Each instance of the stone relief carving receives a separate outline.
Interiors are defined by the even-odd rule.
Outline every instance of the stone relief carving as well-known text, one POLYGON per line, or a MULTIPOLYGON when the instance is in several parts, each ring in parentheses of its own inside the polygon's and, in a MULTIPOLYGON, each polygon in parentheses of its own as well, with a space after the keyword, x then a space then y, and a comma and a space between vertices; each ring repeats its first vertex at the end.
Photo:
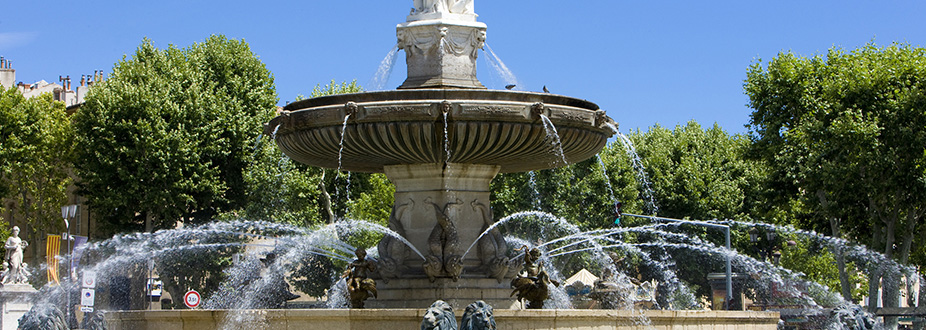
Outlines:
POLYGON ((359 107, 355 102, 351 101, 350 101, 345 104, 345 112, 346 116, 355 116, 359 109, 359 107))
POLYGON ((424 202, 434 206, 437 223, 433 229, 427 241, 430 254, 426 258, 423 268, 430 281, 434 282, 438 276, 449 276, 456 282, 463 270, 461 245, 455 223, 447 216, 447 212, 451 206, 464 203, 458 199, 453 202, 446 204, 442 207, 431 200, 431 198, 427 198, 424 202))
POLYGON ((605 126, 611 128, 615 133, 619 133, 616 131, 617 127, 617 123, 612 118, 608 117, 604 110, 596 110, 595 115, 596 116, 595 121, 595 125, 599 127, 605 126))
MULTIPOLYGON (((485 267, 486 275, 491 278, 495 278, 501 283, 509 271, 510 261, 507 255, 507 244, 503 236, 498 228, 493 228, 490 232, 485 235, 477 244, 480 259, 485 267)), ((471 203, 472 208, 481 214, 483 219, 482 231, 486 230, 494 224, 490 209, 487 205, 481 202, 477 199, 471 203)))
POLYGON ((541 115, 545 114, 546 110, 546 106, 542 102, 538 102, 531 105, 530 112, 532 116, 535 120, 540 119, 541 115))
POLYGON ((460 56, 468 55, 473 59, 478 58, 478 51, 484 47, 486 36, 486 32, 481 30, 470 30, 463 33, 455 33, 447 27, 441 27, 439 31, 441 48, 444 53, 460 56))
POLYGON ((430 30, 414 29, 416 30, 409 29, 405 30, 399 30, 397 33, 397 38, 401 49, 405 50, 407 56, 422 56, 429 53, 439 45, 439 35, 430 30))
POLYGON ((400 48, 406 51, 406 56, 412 56, 430 54, 436 54, 438 50, 446 54, 451 54, 457 56, 463 56, 467 55, 474 59, 478 58, 478 51, 484 47, 486 38, 486 31, 477 29, 464 29, 460 30, 439 25, 436 29, 432 27, 427 29, 405 29, 397 31, 397 42, 400 48))
MULTIPOLYGON (((398 278, 402 272, 403 263, 410 253, 410 248, 398 239, 386 234, 377 246, 379 253, 378 267, 379 273, 384 282, 388 283, 388 278, 398 278)), ((407 203, 401 204, 396 203, 388 221, 388 228, 403 237, 407 236, 401 223, 401 219, 406 209, 415 205, 414 201, 409 199, 407 203)))
POLYGON ((591 120, 586 114, 567 111, 562 111, 558 113, 559 119, 580 123, 587 123, 591 124, 591 120))

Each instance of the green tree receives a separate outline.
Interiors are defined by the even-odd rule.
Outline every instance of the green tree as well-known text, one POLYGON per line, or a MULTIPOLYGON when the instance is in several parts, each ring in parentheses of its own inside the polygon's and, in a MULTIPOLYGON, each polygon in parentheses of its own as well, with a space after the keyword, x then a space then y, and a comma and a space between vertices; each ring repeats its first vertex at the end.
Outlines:
MULTIPOLYGON (((745 158, 750 140, 740 135, 730 135, 716 125, 706 129, 692 121, 671 130, 655 125, 645 132, 637 131, 629 134, 628 139, 633 143, 650 182, 650 189, 658 209, 658 215, 671 218, 700 220, 721 219, 749 220, 760 202, 765 173, 762 164, 745 158)), ((686 249, 647 247, 646 251, 657 264, 649 264, 631 257, 631 270, 646 278, 656 278, 661 281, 668 280, 660 277, 665 270, 659 267, 669 267, 699 297, 710 297, 710 286, 707 280, 707 273, 723 271, 723 258, 686 249)), ((676 231, 688 236, 697 237, 718 246, 724 246, 724 235, 719 230, 690 225, 665 227, 663 231, 676 231)), ((667 238, 652 234, 636 233, 623 236, 628 243, 662 241, 667 238)), ((743 241, 744 234, 733 230, 731 234, 734 246, 743 241)), ((633 181, 639 192, 645 192, 641 183, 633 181)), ((648 219, 641 219, 636 224, 649 223, 648 219)), ((630 158, 624 160, 630 167, 630 158)), ((684 305, 691 302, 675 302, 684 305)))
MULTIPOLYGON (((781 53, 764 67, 759 61, 749 69, 745 86, 753 110, 750 123, 759 156, 776 169, 774 180, 780 183, 781 192, 797 196, 815 212, 809 227, 831 229, 833 236, 869 241, 869 246, 902 263, 908 262, 915 246, 923 246, 923 220, 926 191, 922 169, 926 132, 926 49, 896 43, 885 47, 870 45, 848 52, 838 48, 830 49, 826 56, 803 57, 790 53, 781 53)), ((877 294, 877 285, 883 277, 885 307, 898 306, 899 274, 885 270, 879 265, 869 265, 870 296, 877 294)), ((851 295, 843 279, 843 295, 851 295)))
POLYGON ((218 212, 242 207, 247 200, 243 174, 262 124, 272 116, 276 100, 272 76, 243 41, 231 40, 221 36, 212 36, 183 50, 172 45, 164 50, 158 49, 146 38, 131 57, 118 62, 108 80, 95 86, 75 118, 74 124, 79 146, 75 168, 80 179, 79 191, 96 214, 103 229, 112 232, 173 227, 177 222, 200 223, 210 220, 218 212))
MULTIPOLYGON (((64 227, 58 211, 60 206, 67 203, 66 189, 72 180, 69 176, 70 157, 73 146, 73 136, 70 123, 63 103, 54 101, 51 94, 43 94, 37 97, 26 99, 14 88, 6 89, 0 86, 0 198, 11 201, 13 219, 6 219, 12 223, 24 224, 23 235, 33 238, 42 232, 62 232, 64 227)), ((1 230, 5 233, 10 229, 4 226, 1 230)), ((0 234, 3 238, 9 234, 0 234)))
MULTIPOLYGON (((583 229, 605 228, 614 225, 614 202, 623 201, 625 211, 640 213, 641 204, 638 195, 638 187, 632 173, 628 157, 619 144, 613 143, 606 146, 596 157, 555 169, 541 170, 528 173, 505 173, 497 175, 490 187, 494 218, 499 219, 518 212, 527 211, 543 211, 562 217, 583 229)), ((530 232, 535 231, 513 222, 506 227, 517 232, 530 232)))
POLYGON ((275 142, 269 137, 264 136, 260 138, 254 149, 254 157, 244 176, 248 193, 248 202, 241 210, 233 213, 248 219, 275 222, 279 222, 306 227, 311 227, 319 224, 323 209, 320 205, 321 194, 319 188, 322 183, 322 169, 316 168, 293 162, 280 151, 275 142))
MULTIPOLYGON (((146 38, 131 58, 125 58, 116 64, 108 80, 96 85, 73 120, 80 148, 74 165, 79 179, 79 193, 87 198, 87 204, 97 216, 102 231, 109 233, 172 228, 179 222, 189 225, 204 223, 213 219, 217 213, 242 207, 247 201, 243 172, 253 156, 253 145, 262 125, 272 116, 276 101, 272 75, 243 42, 219 36, 211 36, 204 41, 183 49, 172 46, 160 51, 146 38)), ((219 270, 231 263, 229 256, 237 250, 231 248, 213 253, 189 253, 156 260, 157 269, 168 291, 175 297, 180 297, 186 289, 195 288, 207 296, 215 290, 223 275, 219 270)))
POLYGON ((712 219, 749 219, 757 203, 764 173, 760 163, 745 159, 750 140, 740 135, 729 135, 717 125, 704 130, 698 123, 692 121, 683 126, 678 126, 672 131, 657 125, 651 128, 648 132, 631 134, 630 138, 634 142, 651 181, 661 216, 707 220, 712 219))
MULTIPOLYGON (((836 260, 836 255, 823 245, 811 241, 805 238, 795 237, 796 245, 786 245, 781 251, 781 258, 780 263, 782 267, 803 273, 806 279, 825 285, 830 288, 835 289, 840 287, 841 275, 838 269, 834 268, 833 264, 836 260)), ((850 271, 850 283, 865 283, 866 278, 850 261, 847 266, 850 271)), ((857 286, 850 291, 850 297, 857 302, 867 293, 865 287, 857 286)))

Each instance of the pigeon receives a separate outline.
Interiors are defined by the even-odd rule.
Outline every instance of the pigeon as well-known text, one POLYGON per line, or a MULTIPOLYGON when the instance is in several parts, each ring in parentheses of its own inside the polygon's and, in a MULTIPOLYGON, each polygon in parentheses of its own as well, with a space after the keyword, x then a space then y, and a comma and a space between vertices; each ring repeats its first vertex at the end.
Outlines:
POLYGON ((511 90, 517 86, 514 84, 508 84, 510 85, 506 85, 505 87, 507 90, 511 90))
POLYGON ((550 93, 550 92, 546 86, 544 84, 543 88, 543 92, 546 93, 550 93))

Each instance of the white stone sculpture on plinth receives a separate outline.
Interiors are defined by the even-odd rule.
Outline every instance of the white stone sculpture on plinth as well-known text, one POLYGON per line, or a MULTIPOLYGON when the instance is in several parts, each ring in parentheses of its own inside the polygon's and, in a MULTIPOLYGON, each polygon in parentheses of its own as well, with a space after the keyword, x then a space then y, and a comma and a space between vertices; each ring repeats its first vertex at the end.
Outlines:
POLYGON ((12 227, 12 235, 6 240, 5 247, 6 251, 4 261, 5 270, 4 268, 2 283, 5 284, 28 284, 28 271, 24 262, 23 264, 23 250, 29 245, 19 237, 20 230, 18 226, 12 227))
POLYGON ((33 306, 32 299, 37 291, 27 282, 29 273, 23 260, 23 250, 29 245, 19 237, 20 229, 14 225, 12 229, 12 235, 6 240, 5 245, 4 269, 2 281, 3 286, 0 291, 0 330, 10 330, 18 328, 18 320, 33 306))
POLYGON ((473 0, 414 0, 414 5, 413 10, 415 13, 424 14, 436 12, 459 14, 474 14, 474 5, 473 0))
POLYGON ((414 0, 414 6, 406 22, 397 26, 397 39, 398 47, 406 52, 406 60, 408 64, 408 78, 399 89, 430 88, 463 88, 486 89, 475 77, 477 52, 483 47, 486 36, 486 25, 476 20, 473 0, 414 0))

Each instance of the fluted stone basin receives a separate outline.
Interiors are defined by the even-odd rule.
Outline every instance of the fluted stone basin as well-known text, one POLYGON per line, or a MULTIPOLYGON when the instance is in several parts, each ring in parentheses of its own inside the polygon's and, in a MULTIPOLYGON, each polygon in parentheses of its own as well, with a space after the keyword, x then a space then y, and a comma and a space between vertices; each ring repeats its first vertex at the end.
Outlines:
POLYGON ((613 132, 613 123, 596 104, 580 99, 545 93, 468 89, 413 89, 336 95, 305 100, 289 104, 284 108, 285 112, 267 125, 267 134, 276 131, 277 142, 284 152, 296 161, 316 166, 359 172, 383 172, 384 166, 408 164, 453 163, 499 165, 501 172, 523 172, 565 165, 547 134, 540 115, 548 117, 557 130, 566 162, 573 163, 592 157, 603 147, 613 132), (445 124, 449 158, 445 145, 445 124))

